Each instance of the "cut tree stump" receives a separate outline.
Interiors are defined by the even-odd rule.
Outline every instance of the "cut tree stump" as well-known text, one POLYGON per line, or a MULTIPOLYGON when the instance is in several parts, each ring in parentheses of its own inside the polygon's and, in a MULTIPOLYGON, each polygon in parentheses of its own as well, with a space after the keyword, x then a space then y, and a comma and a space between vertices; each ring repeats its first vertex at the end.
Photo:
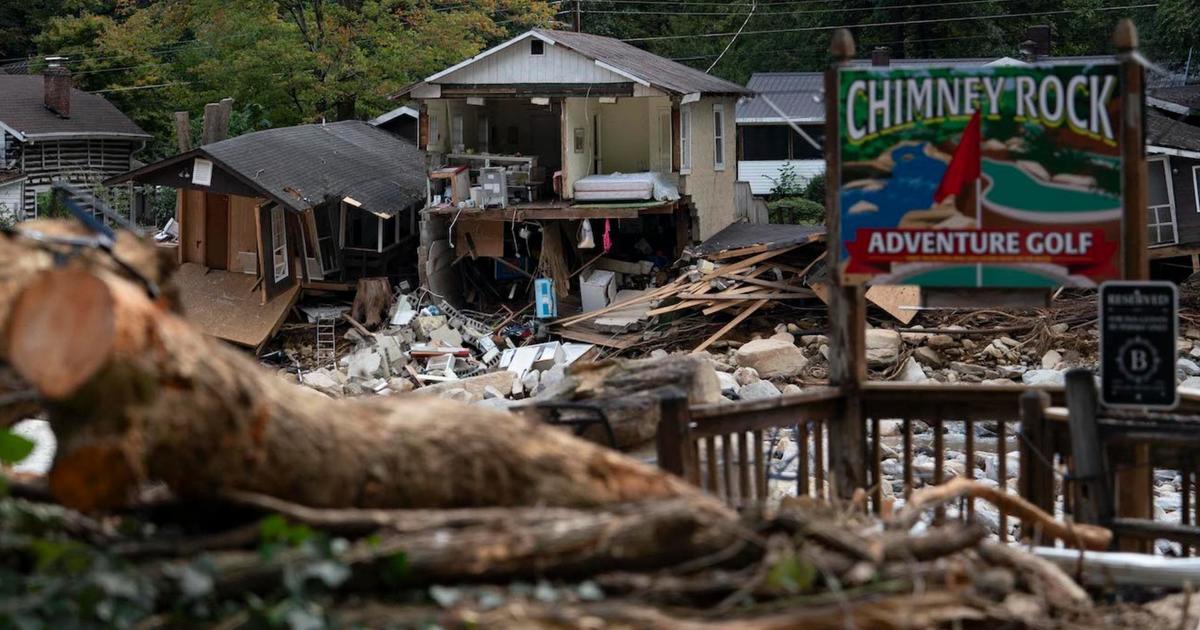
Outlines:
POLYGON ((43 271, 31 279, 14 303, 5 333, 8 361, 42 396, 59 440, 58 456, 48 478, 52 494, 66 505, 83 510, 117 507, 145 480, 162 480, 180 497, 209 497, 235 490, 254 492, 313 507, 431 508, 533 505, 587 507, 636 500, 675 497, 714 501, 679 479, 552 427, 505 413, 429 398, 380 398, 358 401, 334 400, 286 381, 229 346, 208 337, 148 298, 141 288, 106 271, 68 268, 43 271))
POLYGON ((381 325, 387 313, 392 301, 392 290, 389 280, 385 277, 359 278, 351 310, 351 317, 364 325, 367 329, 375 330, 381 325))

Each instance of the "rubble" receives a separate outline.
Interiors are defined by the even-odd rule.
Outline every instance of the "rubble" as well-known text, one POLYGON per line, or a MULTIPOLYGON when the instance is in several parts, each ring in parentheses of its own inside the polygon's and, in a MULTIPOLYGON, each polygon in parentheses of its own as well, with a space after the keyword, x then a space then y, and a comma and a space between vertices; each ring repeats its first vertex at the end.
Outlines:
POLYGON ((749 342, 738 348, 735 354, 737 363, 740 367, 753 368, 760 377, 769 378, 793 376, 797 374, 808 364, 808 359, 804 355, 795 345, 775 339, 758 339, 749 342))
POLYGON ((867 365, 871 367, 887 367, 896 363, 899 357, 902 340, 899 332, 893 330, 873 328, 865 331, 865 350, 867 365))

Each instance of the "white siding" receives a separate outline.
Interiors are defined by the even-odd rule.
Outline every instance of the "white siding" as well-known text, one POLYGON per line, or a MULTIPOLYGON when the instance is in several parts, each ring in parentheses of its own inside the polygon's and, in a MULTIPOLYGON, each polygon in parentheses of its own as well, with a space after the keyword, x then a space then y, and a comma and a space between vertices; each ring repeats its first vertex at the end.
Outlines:
POLYGON ((771 161, 738 161, 737 168, 738 180, 749 182, 754 195, 765 195, 770 193, 775 184, 771 179, 778 179, 780 171, 785 164, 791 164, 802 185, 815 176, 825 172, 825 160, 775 160, 771 161))
POLYGON ((498 52, 485 57, 436 80, 437 84, 508 84, 561 83, 579 84, 586 83, 629 83, 629 79, 599 67, 591 59, 558 45, 545 44, 543 55, 531 55, 530 50, 530 39, 516 43, 498 52))

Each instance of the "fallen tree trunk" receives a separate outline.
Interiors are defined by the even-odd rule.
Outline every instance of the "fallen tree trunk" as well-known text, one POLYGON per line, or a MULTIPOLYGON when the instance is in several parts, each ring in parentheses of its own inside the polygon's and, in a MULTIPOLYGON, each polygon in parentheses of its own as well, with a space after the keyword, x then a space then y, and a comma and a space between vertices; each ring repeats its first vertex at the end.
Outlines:
POLYGON ((232 490, 255 492, 314 507, 429 508, 530 505, 584 507, 634 500, 686 496, 716 503, 678 478, 550 427, 503 413, 443 400, 382 398, 362 401, 336 401, 283 380, 234 349, 208 337, 156 304, 138 287, 107 272, 72 268, 46 271, 31 280, 12 308, 6 333, 9 363, 44 397, 59 439, 59 452, 49 478, 51 493, 65 504, 85 510, 120 506, 140 481, 160 479, 182 497, 206 497, 232 490))

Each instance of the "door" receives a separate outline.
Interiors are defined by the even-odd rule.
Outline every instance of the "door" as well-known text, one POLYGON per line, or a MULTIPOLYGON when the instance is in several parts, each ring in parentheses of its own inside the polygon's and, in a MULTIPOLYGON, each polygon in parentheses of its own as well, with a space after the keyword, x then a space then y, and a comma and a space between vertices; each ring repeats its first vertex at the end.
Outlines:
POLYGON ((205 230, 203 239, 205 244, 205 265, 210 268, 224 270, 228 269, 229 230, 229 199, 227 195, 211 193, 205 193, 205 230))

